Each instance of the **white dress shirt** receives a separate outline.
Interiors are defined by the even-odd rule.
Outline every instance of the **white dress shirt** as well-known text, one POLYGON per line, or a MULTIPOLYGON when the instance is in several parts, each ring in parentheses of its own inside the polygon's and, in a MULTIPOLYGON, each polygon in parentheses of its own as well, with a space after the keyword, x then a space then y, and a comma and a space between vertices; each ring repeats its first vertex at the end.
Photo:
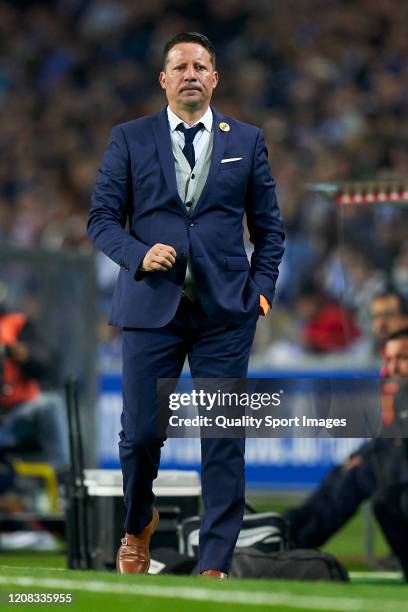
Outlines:
POLYGON ((203 123, 204 128, 196 134, 193 143, 195 155, 195 160, 197 161, 202 153, 205 149, 208 143, 212 129, 213 121, 213 116, 210 106, 200 119, 199 119, 191 126, 184 122, 167 106, 167 112, 172 142, 183 149, 185 144, 185 139, 184 135, 181 131, 177 130, 177 126, 181 123, 187 128, 193 127, 199 123, 203 123))

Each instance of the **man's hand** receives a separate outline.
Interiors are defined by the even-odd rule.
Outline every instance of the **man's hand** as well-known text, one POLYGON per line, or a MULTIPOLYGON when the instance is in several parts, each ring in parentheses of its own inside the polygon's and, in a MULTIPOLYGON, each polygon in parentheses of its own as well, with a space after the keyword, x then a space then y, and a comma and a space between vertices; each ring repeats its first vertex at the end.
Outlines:
POLYGON ((260 294, 260 316, 266 317, 267 314, 269 310, 270 306, 268 301, 263 294, 260 294))
POLYGON ((362 457, 359 455, 354 455, 346 461, 343 465, 342 468, 343 472, 347 472, 356 467, 362 464, 362 457))
POLYGON ((168 245, 157 243, 147 252, 143 260, 141 267, 142 270, 147 272, 156 271, 167 271, 171 269, 175 263, 177 254, 174 248, 168 245))

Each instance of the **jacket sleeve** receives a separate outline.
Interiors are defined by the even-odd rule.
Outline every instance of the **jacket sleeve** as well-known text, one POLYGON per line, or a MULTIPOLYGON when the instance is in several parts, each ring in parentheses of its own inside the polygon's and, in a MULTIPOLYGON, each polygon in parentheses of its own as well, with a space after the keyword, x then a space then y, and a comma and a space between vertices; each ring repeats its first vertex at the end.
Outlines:
POLYGON ((271 305, 275 291, 275 287, 279 272, 278 268, 284 252, 284 229, 278 206, 275 190, 275 182, 270 173, 267 150, 262 131, 259 131, 255 146, 252 171, 246 197, 246 209, 247 221, 250 239, 254 246, 251 262, 251 269, 250 274, 262 293, 271 305))
POLYGON ((91 207, 88 222, 88 235, 92 242, 111 259, 134 277, 137 275, 138 269, 150 247, 127 232, 125 226, 129 208, 132 201, 132 190, 129 153, 127 143, 121 127, 117 126, 112 131, 110 141, 106 150, 102 164, 99 170, 91 201, 91 207))

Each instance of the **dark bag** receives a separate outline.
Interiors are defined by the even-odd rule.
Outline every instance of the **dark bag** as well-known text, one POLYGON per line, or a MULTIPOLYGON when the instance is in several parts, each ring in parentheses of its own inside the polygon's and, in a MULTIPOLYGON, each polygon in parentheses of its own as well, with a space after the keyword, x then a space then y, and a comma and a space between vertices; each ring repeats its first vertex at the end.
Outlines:
POLYGON ((255 548, 236 549, 233 557, 230 576, 237 578, 267 578, 297 580, 315 580, 345 582, 349 581, 347 570, 331 554, 315 549, 300 549, 286 550, 273 554, 265 554, 255 548))
POLYGON ((151 559, 149 571, 149 574, 161 574, 184 575, 190 575, 192 572, 196 563, 195 559, 179 553, 172 548, 162 547, 151 550, 151 559))
MULTIPOLYGON (((236 546, 237 549, 247 549, 250 547, 265 553, 273 553, 284 550, 289 547, 288 530, 288 524, 284 518, 279 514, 271 512, 257 513, 244 516, 242 526, 236 546)), ((181 525, 179 537, 179 552, 195 558, 198 558, 198 549, 200 522, 200 517, 196 516, 184 520, 181 525)))

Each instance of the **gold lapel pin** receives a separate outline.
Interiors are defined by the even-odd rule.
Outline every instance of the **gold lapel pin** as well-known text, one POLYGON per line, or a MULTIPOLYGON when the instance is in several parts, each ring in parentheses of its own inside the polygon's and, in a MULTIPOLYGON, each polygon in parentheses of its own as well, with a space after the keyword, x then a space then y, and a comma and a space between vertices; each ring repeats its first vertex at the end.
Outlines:
POLYGON ((221 122, 219 125, 219 127, 223 132, 227 132, 231 129, 229 124, 225 122, 221 122))

